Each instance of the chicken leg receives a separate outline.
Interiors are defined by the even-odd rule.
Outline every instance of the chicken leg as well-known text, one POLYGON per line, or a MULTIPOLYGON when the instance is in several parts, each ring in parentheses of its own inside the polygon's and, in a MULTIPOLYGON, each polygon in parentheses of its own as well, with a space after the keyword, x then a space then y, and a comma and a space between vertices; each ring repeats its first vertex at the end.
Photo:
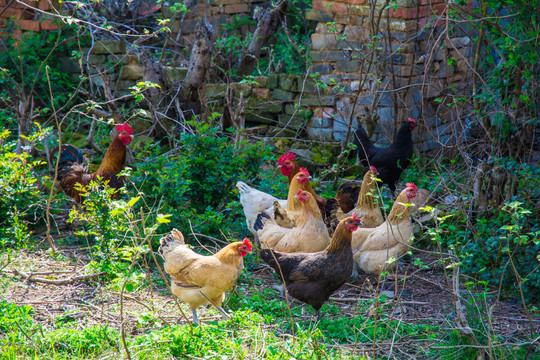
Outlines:
POLYGON ((192 307, 193 323, 195 325, 199 325, 199 320, 197 314, 196 309, 193 309, 192 307))

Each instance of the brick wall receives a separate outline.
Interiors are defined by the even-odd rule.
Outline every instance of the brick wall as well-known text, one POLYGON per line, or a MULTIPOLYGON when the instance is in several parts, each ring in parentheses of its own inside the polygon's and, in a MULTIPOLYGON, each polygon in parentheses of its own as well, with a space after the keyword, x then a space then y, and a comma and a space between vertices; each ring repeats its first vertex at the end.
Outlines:
MULTIPOLYGON (((310 54, 313 61, 311 72, 320 74, 320 81, 328 86, 323 95, 332 96, 313 109, 314 114, 309 134, 313 138, 342 140, 344 130, 349 126, 356 127, 368 117, 376 122, 373 140, 385 143, 391 142, 399 125, 409 117, 417 119, 420 125, 414 133, 416 146, 422 150, 429 150, 456 140, 451 136, 455 133, 453 114, 469 112, 468 104, 457 104, 464 109, 460 111, 448 111, 448 105, 458 94, 463 95, 470 93, 470 74, 467 63, 471 63, 473 45, 469 33, 462 27, 453 29, 449 36, 438 37, 446 24, 440 15, 444 15, 448 5, 441 0, 399 0, 395 9, 391 8, 382 12, 379 33, 383 40, 376 52, 370 47, 372 10, 367 0, 339 0, 335 1, 313 0, 313 9, 306 12, 306 18, 319 22, 312 38, 312 49, 310 54), (369 67, 370 59, 363 56, 370 51, 375 53, 373 66, 369 67)), ((379 4, 374 14, 381 9, 379 4)))
POLYGON ((54 18, 40 12, 39 10, 46 11, 50 11, 54 8, 58 8, 59 4, 58 0, 51 1, 49 0, 41 0, 37 1, 31 0, 21 0, 25 4, 21 4, 15 1, 5 0, 0 0, 0 29, 4 29, 9 21, 13 21, 15 26, 14 37, 20 39, 23 33, 31 31, 33 32, 37 32, 56 29, 60 26, 54 20, 54 18))

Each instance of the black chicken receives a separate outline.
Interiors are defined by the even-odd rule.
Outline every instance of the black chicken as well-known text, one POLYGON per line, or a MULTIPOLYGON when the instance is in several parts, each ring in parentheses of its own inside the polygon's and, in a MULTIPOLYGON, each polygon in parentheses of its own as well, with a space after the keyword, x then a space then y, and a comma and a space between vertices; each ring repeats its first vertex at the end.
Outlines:
POLYGON ((388 185, 393 194, 394 193, 401 174, 410 165, 410 159, 413 153, 413 143, 411 131, 416 127, 416 121, 410 117, 399 129, 393 143, 389 146, 385 148, 376 147, 370 140, 365 131, 360 125, 356 131, 354 138, 354 143, 357 147, 357 149, 361 163, 369 170, 369 166, 374 166, 379 172, 379 177, 383 183, 388 185))
POLYGON ((351 246, 352 234, 361 224, 358 218, 354 216, 344 219, 339 223, 327 248, 323 251, 312 253, 284 253, 267 249, 261 250, 260 255, 265 262, 272 267, 278 276, 285 283, 286 289, 291 296, 312 306, 316 310, 318 320, 320 320, 320 309, 334 291, 340 288, 350 277, 353 270, 354 262, 351 246))

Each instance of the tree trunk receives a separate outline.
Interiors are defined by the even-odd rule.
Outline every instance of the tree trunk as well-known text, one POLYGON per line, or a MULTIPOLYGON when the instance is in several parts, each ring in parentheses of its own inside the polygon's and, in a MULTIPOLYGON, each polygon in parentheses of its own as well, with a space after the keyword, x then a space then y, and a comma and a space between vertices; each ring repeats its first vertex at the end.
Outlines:
POLYGON ((190 60, 186 77, 183 83, 183 92, 182 101, 184 108, 191 109, 192 113, 187 115, 188 120, 193 115, 197 115, 201 113, 201 90, 208 80, 208 74, 213 51, 213 44, 212 39, 214 35, 214 31, 211 25, 207 21, 206 16, 196 25, 195 42, 192 49, 190 60))
POLYGON ((249 46, 246 50, 241 59, 237 74, 239 76, 251 75, 257 61, 261 54, 261 50, 267 43, 269 38, 277 32, 285 12, 287 10, 288 4, 287 0, 282 0, 273 10, 262 10, 258 18, 257 26, 249 46))

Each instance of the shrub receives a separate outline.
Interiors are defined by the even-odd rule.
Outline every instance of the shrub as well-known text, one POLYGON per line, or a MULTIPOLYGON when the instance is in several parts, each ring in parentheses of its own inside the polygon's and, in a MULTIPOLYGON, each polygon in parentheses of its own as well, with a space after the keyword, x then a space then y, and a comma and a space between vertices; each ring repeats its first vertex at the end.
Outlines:
MULTIPOLYGON (((8 142, 4 144, 0 150, 0 244, 3 246, 12 246, 19 245, 29 238, 30 232, 28 229, 28 220, 40 217, 42 213, 42 208, 39 204, 40 200, 40 193, 38 180, 34 173, 34 167, 42 163, 39 161, 33 161, 31 156, 26 153, 18 154, 12 151, 16 147, 16 142, 8 142)), ((10 134, 10 130, 4 130, 0 135, 0 143, 7 141, 10 134)))
POLYGON ((136 164, 132 179, 139 192, 145 194, 146 203, 159 207, 161 212, 171 214, 169 226, 187 230, 191 228, 198 232, 217 237, 221 237, 220 233, 246 233, 245 221, 235 184, 239 180, 251 182, 255 181, 262 165, 270 159, 271 151, 261 143, 252 144, 246 141, 233 145, 229 138, 218 134, 216 129, 207 124, 199 124, 196 128, 196 134, 182 134, 180 147, 172 156, 160 154, 161 150, 159 145, 138 155, 140 162, 136 164))

